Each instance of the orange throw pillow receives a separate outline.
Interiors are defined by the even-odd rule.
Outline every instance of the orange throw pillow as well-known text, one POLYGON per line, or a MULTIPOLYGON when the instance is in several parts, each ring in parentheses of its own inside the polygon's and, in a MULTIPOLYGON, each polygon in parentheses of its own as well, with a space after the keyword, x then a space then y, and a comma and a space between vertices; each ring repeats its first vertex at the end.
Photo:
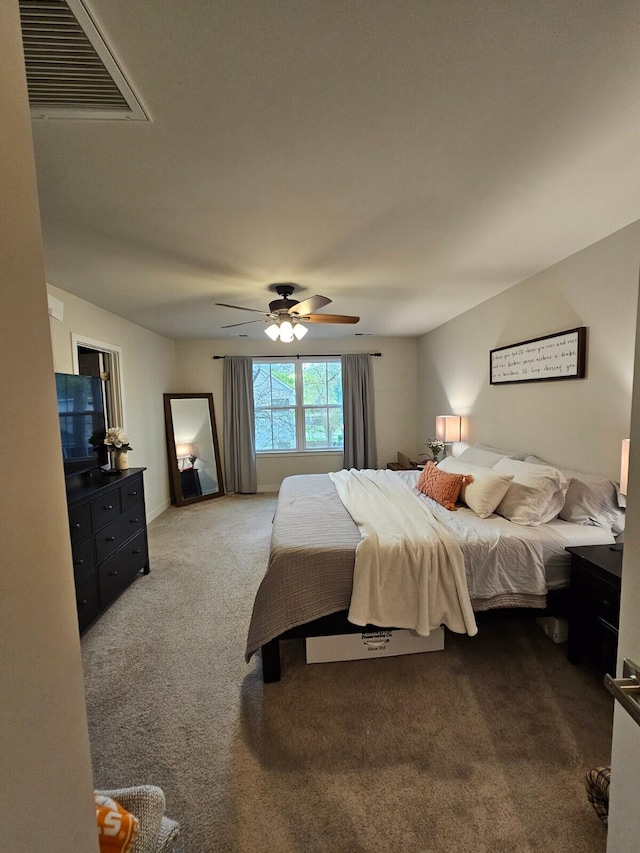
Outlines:
POLYGON ((130 853, 138 834, 139 826, 138 819, 112 799, 105 796, 96 794, 95 799, 100 853, 130 853))
POLYGON ((425 466, 418 480, 417 487, 420 492, 433 499, 449 510, 455 511, 456 505, 462 486, 466 479, 464 475, 442 471, 430 460, 425 466))

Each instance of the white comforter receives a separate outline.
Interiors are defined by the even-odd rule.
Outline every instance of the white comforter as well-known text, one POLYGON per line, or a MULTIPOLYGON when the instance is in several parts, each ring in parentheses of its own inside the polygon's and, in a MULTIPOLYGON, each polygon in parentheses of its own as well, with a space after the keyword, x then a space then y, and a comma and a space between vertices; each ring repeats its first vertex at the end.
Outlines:
POLYGON ((416 498, 410 487, 391 470, 352 470, 329 474, 344 505, 358 527, 362 538, 356 550, 353 589, 348 619, 356 625, 370 624, 414 629, 417 633, 425 636, 442 624, 459 633, 477 634, 477 629, 467 587, 463 554, 458 544, 427 506, 416 498))

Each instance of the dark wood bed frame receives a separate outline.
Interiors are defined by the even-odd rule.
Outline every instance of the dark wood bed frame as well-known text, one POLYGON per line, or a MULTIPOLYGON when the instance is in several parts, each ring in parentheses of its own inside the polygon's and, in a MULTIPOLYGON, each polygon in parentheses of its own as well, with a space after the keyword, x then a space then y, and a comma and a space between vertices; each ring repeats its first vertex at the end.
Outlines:
MULTIPOLYGON (((395 629, 369 625, 362 627, 349 622, 347 618, 348 611, 344 610, 320 618, 285 631, 261 647, 263 683, 272 683, 281 680, 280 641, 288 639, 304 639, 309 637, 329 636, 339 634, 370 632, 395 629)), ((537 618, 544 616, 551 616, 559 618, 566 618, 568 611, 568 588, 547 592, 547 608, 514 608, 504 607, 475 613, 476 621, 488 619, 537 618)))

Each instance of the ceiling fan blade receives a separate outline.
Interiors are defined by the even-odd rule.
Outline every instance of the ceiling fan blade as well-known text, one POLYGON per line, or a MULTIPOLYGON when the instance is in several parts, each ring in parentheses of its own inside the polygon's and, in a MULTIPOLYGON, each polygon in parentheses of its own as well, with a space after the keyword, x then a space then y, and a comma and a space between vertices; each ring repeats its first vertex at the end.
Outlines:
POLYGON ((330 304, 332 300, 326 297, 319 295, 314 295, 293 306, 289 309, 289 314, 302 315, 306 315, 316 311, 326 305, 330 304))
POLYGON ((266 312, 260 311, 257 309, 246 308, 241 306, 232 305, 224 303, 213 303, 218 306, 233 308, 238 310, 251 311, 249 312, 260 313, 266 316, 270 316, 266 312))
POLYGON ((301 320, 306 321, 321 323, 355 324, 359 322, 360 318, 356 316, 325 314, 310 314, 300 317, 301 320))
POLYGON ((247 321, 239 323, 221 326, 220 328, 230 328, 244 325, 256 323, 261 322, 267 322, 264 320, 254 320, 252 321, 247 321))

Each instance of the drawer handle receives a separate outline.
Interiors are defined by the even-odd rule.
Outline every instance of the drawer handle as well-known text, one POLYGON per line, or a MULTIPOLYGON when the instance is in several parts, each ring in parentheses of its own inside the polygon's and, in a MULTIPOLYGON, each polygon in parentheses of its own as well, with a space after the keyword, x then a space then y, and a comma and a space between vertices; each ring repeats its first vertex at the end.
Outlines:
POLYGON ((130 497, 131 496, 137 496, 137 491, 133 491, 129 492, 130 497))
POLYGON ((106 505, 102 508, 106 511, 109 511, 113 509, 113 505, 106 505))
POLYGON ((104 541, 111 542, 115 541, 115 536, 110 536, 112 537, 106 537, 104 541))
POLYGON ((78 606, 83 606, 87 604, 87 600, 85 599, 77 602, 78 606))
POLYGON ((136 555, 140 554, 141 553, 141 549, 135 549, 132 553, 136 555))
POLYGON ((76 529, 80 529, 81 525, 80 523, 77 523, 71 526, 73 527, 71 528, 76 529))
POLYGON ((118 571, 116 570, 117 571, 110 572, 109 575, 114 577, 118 576, 118 571))
POLYGON ((129 520, 131 521, 129 522, 136 525, 139 521, 139 519, 137 518, 129 520))
POLYGON ((84 559, 80 559, 75 561, 75 565, 79 565, 77 566, 83 565, 84 561, 84 559))

